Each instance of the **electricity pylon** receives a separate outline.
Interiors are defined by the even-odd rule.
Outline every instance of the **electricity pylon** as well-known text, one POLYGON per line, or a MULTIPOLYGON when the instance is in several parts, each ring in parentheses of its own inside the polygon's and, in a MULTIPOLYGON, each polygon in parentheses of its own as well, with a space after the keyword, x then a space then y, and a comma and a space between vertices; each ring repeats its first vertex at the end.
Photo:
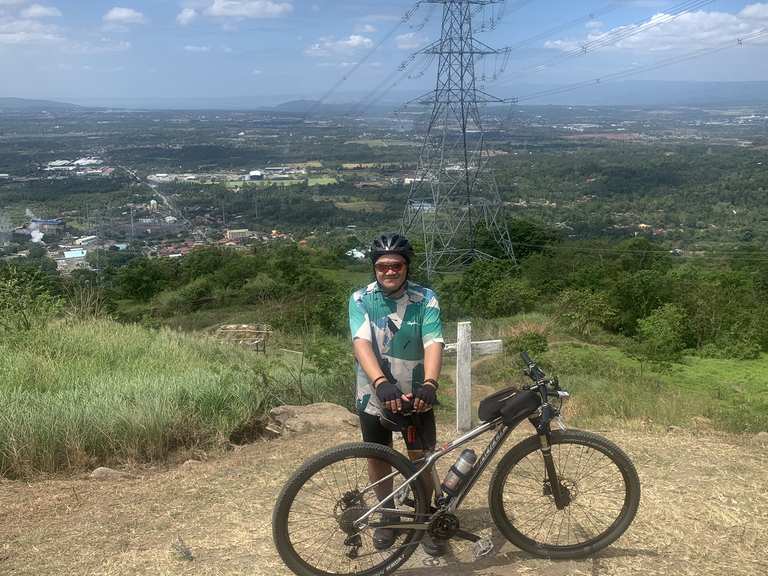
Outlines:
POLYGON ((489 153, 485 146, 482 120, 479 108, 481 104, 510 102, 486 93, 476 85, 475 59, 502 53, 475 39, 472 25, 473 17, 486 7, 504 0, 424 0, 423 4, 443 4, 441 37, 416 54, 437 57, 438 65, 435 89, 411 102, 432 106, 415 176, 403 216, 402 229, 406 233, 420 228, 426 248, 425 269, 430 278, 435 272, 454 270, 479 259, 493 259, 490 255, 477 247, 477 230, 482 226, 496 242, 505 256, 514 261, 515 256, 503 212, 503 205, 493 173, 488 168, 489 153))

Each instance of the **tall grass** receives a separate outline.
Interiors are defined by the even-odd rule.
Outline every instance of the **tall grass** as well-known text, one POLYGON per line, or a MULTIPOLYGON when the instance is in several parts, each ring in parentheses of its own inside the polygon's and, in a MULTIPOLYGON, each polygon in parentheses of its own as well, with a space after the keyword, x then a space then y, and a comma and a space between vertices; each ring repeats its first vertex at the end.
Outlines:
MULTIPOLYGON (((562 386, 572 393, 572 401, 565 414, 574 424, 592 426, 625 420, 643 420, 662 425, 689 425, 694 417, 709 418, 714 427, 733 432, 756 432, 768 429, 768 354, 754 361, 725 361, 688 357, 682 362, 658 371, 627 356, 619 349, 593 345, 563 344, 552 348, 538 359, 548 374, 558 375, 562 386)), ((495 387, 526 382, 519 359, 513 355, 501 355, 479 365, 474 374, 474 382, 495 387)))
POLYGON ((258 432, 270 407, 282 402, 337 400, 342 392, 340 384, 315 375, 303 376, 302 395, 289 372, 246 350, 167 330, 157 331, 101 320, 54 324, 30 333, 23 339, 0 341, 0 474, 9 477, 25 477, 38 473, 120 462, 159 460, 180 447, 208 446, 219 441, 248 439, 258 432))

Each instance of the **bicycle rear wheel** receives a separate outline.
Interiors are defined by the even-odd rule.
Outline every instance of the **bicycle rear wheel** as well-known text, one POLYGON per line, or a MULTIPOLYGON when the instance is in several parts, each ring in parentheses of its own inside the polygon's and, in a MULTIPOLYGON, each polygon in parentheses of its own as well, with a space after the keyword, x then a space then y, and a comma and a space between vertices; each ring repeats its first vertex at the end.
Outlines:
POLYGON ((562 559, 588 556, 608 546, 623 534, 634 518, 640 502, 640 483, 635 467, 623 451, 610 441, 595 434, 579 431, 552 432, 551 449, 561 488, 567 494, 568 504, 561 510, 557 509, 544 465, 539 438, 535 436, 528 438, 512 448, 499 462, 490 484, 489 493, 489 505, 494 522, 507 539, 520 548, 534 555, 562 559))
MULTIPOLYGON (((394 544, 386 550, 377 550, 373 544, 373 525, 358 530, 353 527, 354 522, 415 472, 412 463, 401 454, 386 446, 367 443, 353 443, 332 448, 308 460, 289 480, 278 497, 273 514, 273 538, 277 549, 286 566, 299 576, 347 575, 364 576, 384 575, 393 572, 411 556, 424 534, 423 529, 399 529, 394 544), (393 475, 391 483, 372 486, 368 472, 371 461, 390 470, 393 475)), ((427 494, 421 482, 416 481, 392 502, 386 502, 390 513, 374 512, 368 519, 371 524, 387 522, 386 516, 400 515, 400 524, 425 522, 429 504, 427 494)))

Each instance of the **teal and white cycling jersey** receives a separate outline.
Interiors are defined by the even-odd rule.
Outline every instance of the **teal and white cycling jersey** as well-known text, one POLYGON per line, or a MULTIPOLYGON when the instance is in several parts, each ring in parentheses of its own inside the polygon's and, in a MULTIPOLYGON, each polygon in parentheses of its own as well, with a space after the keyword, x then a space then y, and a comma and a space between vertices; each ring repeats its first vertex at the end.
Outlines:
MULTIPOLYGON (((385 375, 405 394, 418 391, 424 380, 424 349, 434 342, 444 343, 438 302, 434 291, 411 282, 407 283, 405 292, 400 297, 395 299, 385 296, 377 283, 374 282, 352 294, 349 301, 349 320, 352 339, 360 338, 371 341, 385 375)), ((357 399, 357 409, 373 415, 379 415, 381 407, 378 399, 372 391, 371 382, 358 363, 356 363, 357 399)))

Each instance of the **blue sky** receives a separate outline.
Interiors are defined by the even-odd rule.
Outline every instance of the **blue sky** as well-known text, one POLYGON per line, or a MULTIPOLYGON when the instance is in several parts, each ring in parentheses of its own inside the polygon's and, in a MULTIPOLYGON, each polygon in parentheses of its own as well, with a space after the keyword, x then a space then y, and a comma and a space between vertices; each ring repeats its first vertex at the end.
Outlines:
MULTIPOLYGON (((355 72, 329 99, 342 100, 366 93, 394 71, 411 52, 439 36, 440 8, 423 3, 406 24, 396 24, 416 2, 371 0, 0 0, 0 96, 56 98, 65 100, 155 98, 246 98, 258 103, 271 103, 290 98, 320 96, 343 75, 355 72), (377 51, 370 53, 384 38, 388 38, 377 51)), ((497 48, 516 44, 560 25, 560 29, 515 49, 504 74, 492 81, 501 61, 480 63, 488 81, 488 90, 510 96, 521 85, 577 82, 697 50, 737 44, 738 39, 768 27, 768 3, 723 0, 709 2, 649 0, 507 0, 505 14, 493 28, 477 36, 497 48), (579 57, 566 57, 571 51, 600 44, 602 38, 616 37, 619 31, 630 33, 620 42, 592 50, 579 57), (669 17, 680 4, 694 5, 697 9, 674 19, 669 17), (653 17, 664 24, 650 26, 653 17)), ((694 61, 637 75, 638 79, 687 80, 768 80, 768 38, 767 34, 751 42, 694 61)), ((404 78, 393 93, 426 89, 434 74, 434 66, 420 78, 404 78)), ((486 10, 486 24, 499 13, 486 10)), ((420 74, 416 60, 411 76, 420 74)))

